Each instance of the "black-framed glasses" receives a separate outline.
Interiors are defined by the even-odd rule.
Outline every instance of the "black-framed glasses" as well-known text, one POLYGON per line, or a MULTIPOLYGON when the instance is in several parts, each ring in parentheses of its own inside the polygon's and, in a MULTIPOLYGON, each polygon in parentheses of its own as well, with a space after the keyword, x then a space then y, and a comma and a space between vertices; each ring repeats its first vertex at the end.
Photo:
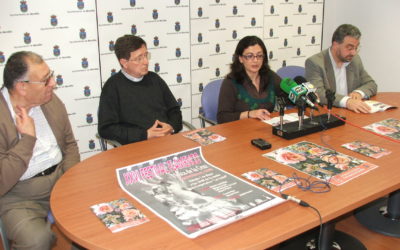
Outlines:
POLYGON ((151 58, 151 53, 149 52, 147 52, 135 58, 131 59, 129 59, 129 61, 133 61, 137 63, 141 63, 146 57, 149 61, 151 58))
POLYGON ((45 80, 41 81, 34 81, 24 80, 20 82, 22 82, 32 84, 44 84, 44 86, 47 86, 50 82, 51 78, 52 80, 54 76, 54 72, 55 71, 51 70, 49 75, 47 76, 45 80))
POLYGON ((248 54, 246 55, 242 55, 243 58, 247 60, 253 60, 255 58, 258 60, 263 60, 265 56, 266 55, 260 54, 255 55, 253 54, 248 54))

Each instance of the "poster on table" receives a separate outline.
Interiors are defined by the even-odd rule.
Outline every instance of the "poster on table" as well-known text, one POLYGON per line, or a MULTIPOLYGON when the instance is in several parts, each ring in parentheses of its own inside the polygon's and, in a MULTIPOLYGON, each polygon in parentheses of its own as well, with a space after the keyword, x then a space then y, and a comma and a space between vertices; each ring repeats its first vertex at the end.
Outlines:
POLYGON ((282 203, 284 200, 207 162, 202 154, 201 147, 197 147, 133 165, 115 169, 120 187, 127 193, 168 223, 185 236, 193 238, 276 205, 282 203))

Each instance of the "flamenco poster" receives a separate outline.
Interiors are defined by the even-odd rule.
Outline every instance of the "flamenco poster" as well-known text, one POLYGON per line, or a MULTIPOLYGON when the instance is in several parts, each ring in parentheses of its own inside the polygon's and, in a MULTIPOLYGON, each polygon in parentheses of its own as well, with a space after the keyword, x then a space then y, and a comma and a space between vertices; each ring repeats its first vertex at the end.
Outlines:
POLYGON ((200 235, 271 207, 283 202, 284 200, 260 188, 214 166, 206 161, 202 154, 201 147, 191 149, 121 168, 116 170, 119 184, 122 189, 180 232, 191 239, 200 235))
POLYGON ((311 175, 317 178, 335 185, 341 185, 378 167, 378 166, 362 160, 352 157, 307 141, 303 141, 283 148, 281 148, 263 155, 264 156, 285 165, 289 166, 307 174, 311 175))

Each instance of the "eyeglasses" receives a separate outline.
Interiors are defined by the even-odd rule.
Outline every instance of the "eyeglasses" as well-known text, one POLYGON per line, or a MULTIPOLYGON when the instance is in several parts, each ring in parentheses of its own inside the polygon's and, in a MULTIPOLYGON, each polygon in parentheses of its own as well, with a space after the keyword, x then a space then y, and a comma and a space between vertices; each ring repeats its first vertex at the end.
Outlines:
POLYGON ((246 54, 248 55, 243 55, 241 56, 247 60, 253 60, 255 58, 258 60, 263 60, 264 56, 263 54, 253 55, 255 54, 246 54))
POLYGON ((147 52, 135 58, 127 60, 130 61, 132 61, 137 63, 141 63, 145 58, 149 60, 151 59, 151 55, 150 52, 147 52))
POLYGON ((352 45, 347 45, 345 46, 346 50, 351 51, 355 51, 357 53, 360 51, 361 47, 362 46, 358 46, 356 47, 352 45))
POLYGON ((25 80, 21 81, 21 82, 33 84, 44 84, 44 86, 47 86, 50 82, 51 78, 52 80, 54 76, 54 71, 50 71, 50 73, 46 78, 44 81, 33 81, 25 80))

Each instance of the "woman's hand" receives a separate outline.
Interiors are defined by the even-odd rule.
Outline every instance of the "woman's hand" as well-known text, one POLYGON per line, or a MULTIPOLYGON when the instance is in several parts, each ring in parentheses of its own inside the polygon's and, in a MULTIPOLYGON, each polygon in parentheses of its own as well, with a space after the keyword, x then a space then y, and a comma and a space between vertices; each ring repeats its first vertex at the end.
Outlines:
POLYGON ((267 120, 271 119, 270 116, 270 112, 268 110, 264 109, 258 109, 256 110, 252 110, 248 112, 248 117, 251 118, 257 118, 261 120, 267 120))

